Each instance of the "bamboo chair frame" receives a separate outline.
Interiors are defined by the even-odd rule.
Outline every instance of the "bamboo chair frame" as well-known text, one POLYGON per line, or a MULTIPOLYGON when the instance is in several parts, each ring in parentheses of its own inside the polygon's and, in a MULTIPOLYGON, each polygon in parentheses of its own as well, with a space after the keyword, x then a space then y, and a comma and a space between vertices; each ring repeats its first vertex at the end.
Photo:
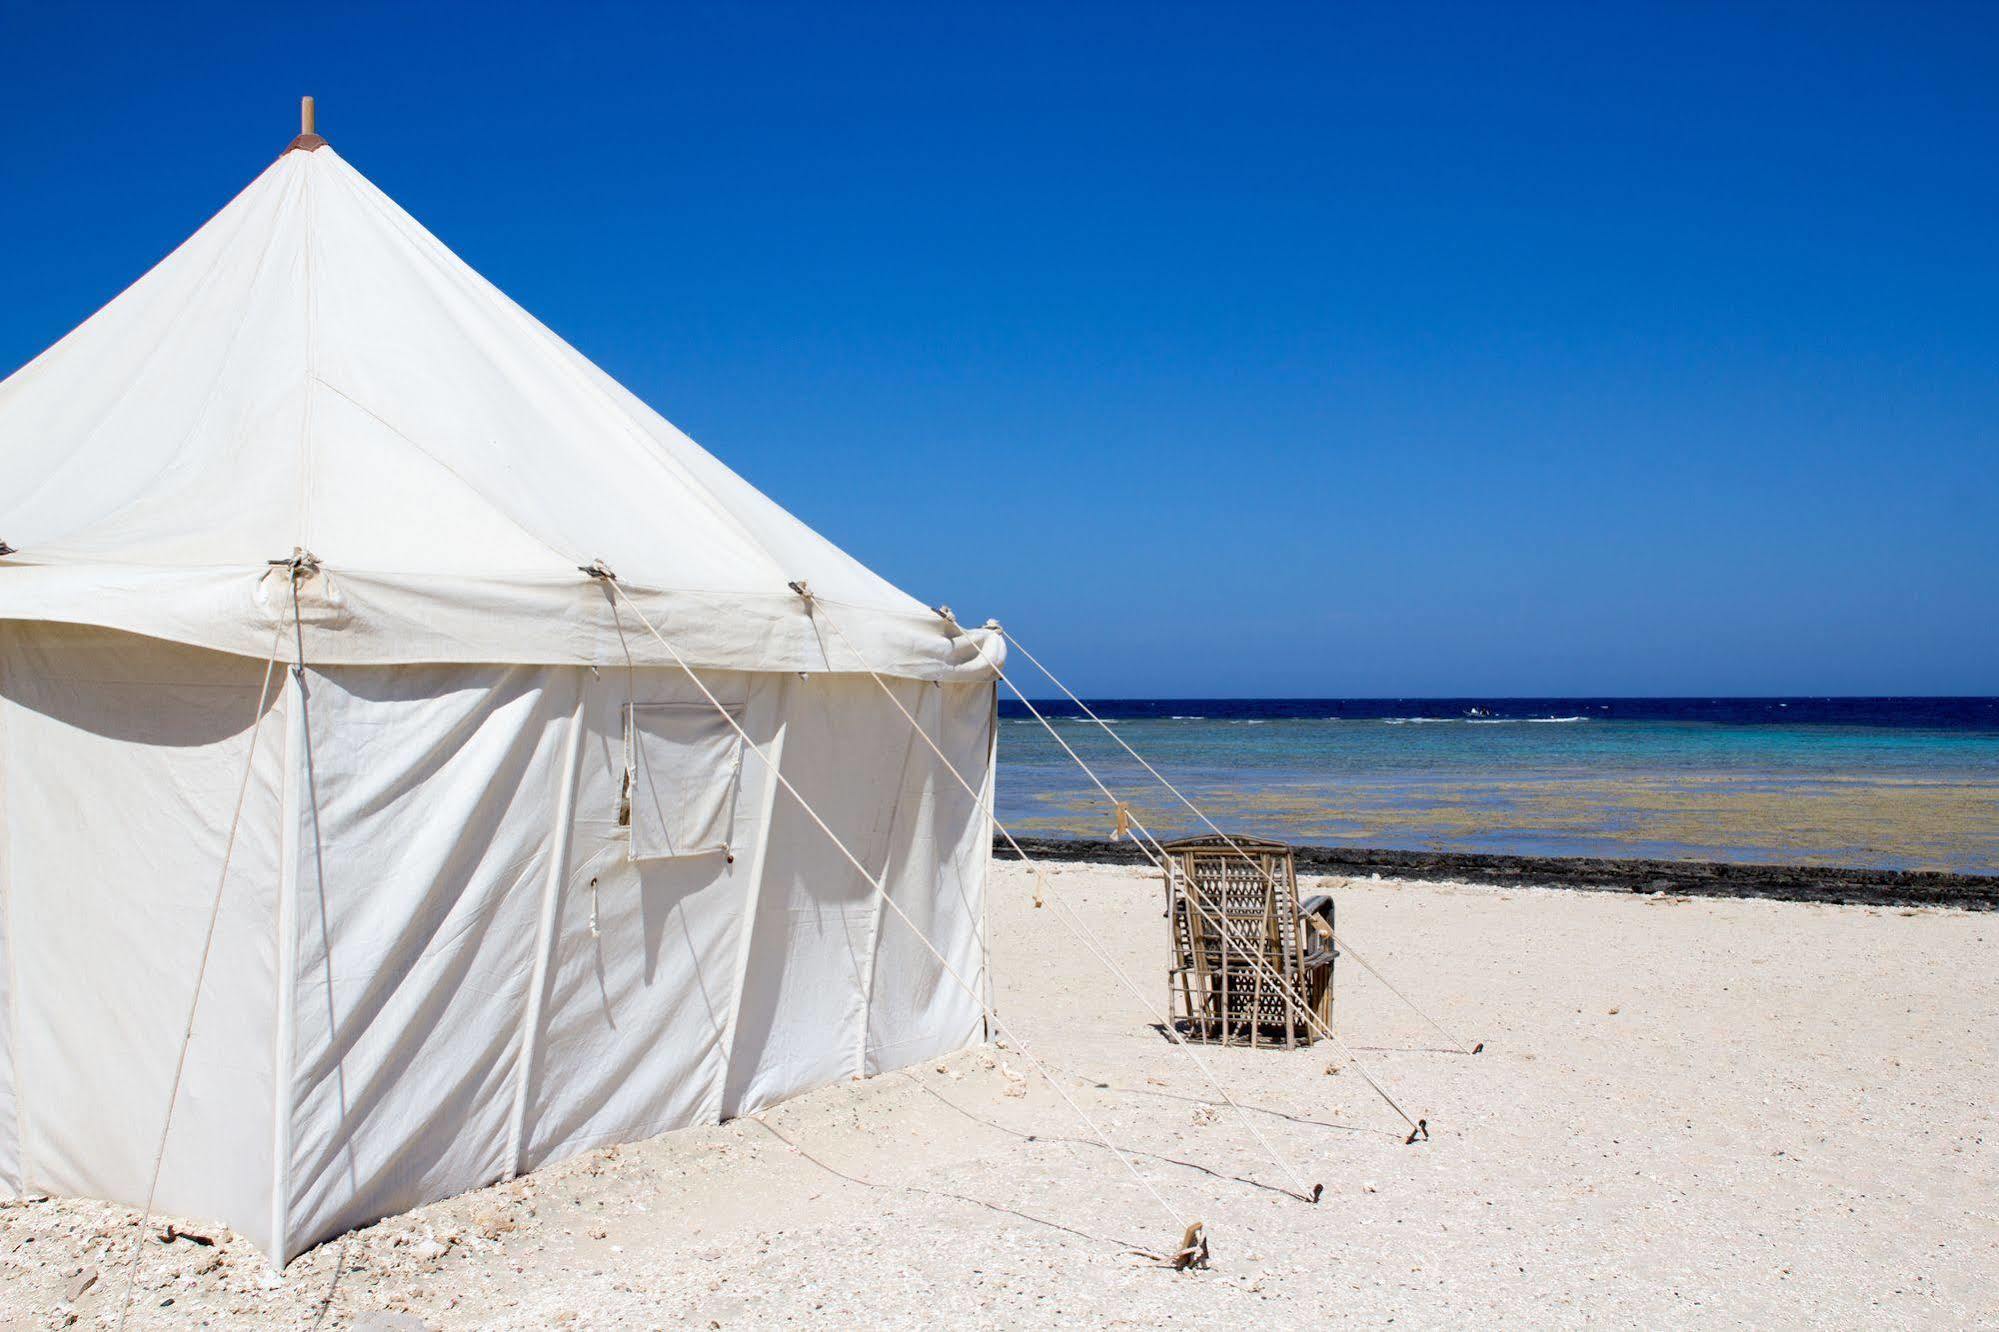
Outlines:
POLYGON ((1175 960, 1168 970, 1170 1017, 1187 1038, 1224 1045, 1291 1049, 1312 1043, 1315 1031, 1298 1011, 1300 1004, 1331 1031, 1335 949, 1331 899, 1317 897, 1304 909, 1298 901, 1294 854, 1286 843, 1251 837, 1200 836, 1165 844, 1168 911, 1175 960), (1272 977, 1280 978, 1296 1002, 1288 1001, 1272 977), (1252 948, 1266 965, 1260 968, 1248 953, 1252 948))

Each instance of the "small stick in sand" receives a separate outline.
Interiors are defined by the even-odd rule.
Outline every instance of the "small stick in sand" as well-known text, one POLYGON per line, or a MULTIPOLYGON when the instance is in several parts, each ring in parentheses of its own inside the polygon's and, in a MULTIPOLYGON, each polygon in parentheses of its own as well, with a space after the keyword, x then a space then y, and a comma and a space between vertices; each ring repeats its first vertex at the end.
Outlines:
POLYGON ((1209 1253, 1202 1222, 1196 1221, 1188 1226, 1183 1237, 1182 1246, 1169 1264, 1176 1270, 1183 1271, 1193 1268, 1204 1268, 1208 1265, 1209 1253))

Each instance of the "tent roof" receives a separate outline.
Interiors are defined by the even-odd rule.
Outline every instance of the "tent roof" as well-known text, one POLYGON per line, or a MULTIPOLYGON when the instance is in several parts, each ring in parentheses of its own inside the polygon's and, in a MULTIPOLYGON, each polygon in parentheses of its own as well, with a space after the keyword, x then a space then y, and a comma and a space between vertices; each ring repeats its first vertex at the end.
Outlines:
POLYGON ((17 553, 0 557, 0 617, 94 623, 263 658, 292 615, 289 577, 269 564, 304 549, 322 570, 300 586, 306 660, 324 663, 495 661, 608 663, 663 660, 665 651, 579 567, 603 560, 644 612, 694 665, 756 670, 859 669, 838 634, 824 641, 790 583, 801 580, 876 670, 921 678, 989 678, 976 644, 998 657, 998 643, 980 631, 963 632, 841 551, 748 484, 492 286, 317 138, 302 139, 158 267, 0 387, 0 538, 17 553))

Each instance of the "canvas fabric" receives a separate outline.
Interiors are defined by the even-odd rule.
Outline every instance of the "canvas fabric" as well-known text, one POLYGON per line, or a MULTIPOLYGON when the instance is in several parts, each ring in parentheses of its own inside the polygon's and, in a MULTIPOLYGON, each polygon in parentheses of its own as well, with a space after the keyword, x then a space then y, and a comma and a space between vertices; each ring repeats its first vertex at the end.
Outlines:
MULTIPOLYGON (((873 669, 910 679, 991 680, 997 636, 959 629, 784 511, 493 287, 325 146, 285 153, 209 223, 91 319, 0 385, 0 540, 18 553, 0 559, 0 619, 88 623, 259 658, 293 613, 290 576, 269 566, 303 548, 321 567, 298 588, 314 665, 423 663, 671 664, 671 656, 580 570, 601 561, 692 665, 748 671, 873 669), (804 582, 855 644, 825 640, 791 583, 804 582)), ((970 525, 953 521, 940 534, 953 540, 970 525)))
MULTIPOLYGON (((262 661, 96 627, 0 625, 0 1042, 0 1187, 142 1202, 222 851, 246 762, 251 779, 157 1197, 162 1211, 226 1221, 280 1260, 350 1227, 602 1145, 735 1115, 831 1081, 907 1065, 981 1038, 981 1011, 744 747, 702 742, 662 751, 707 818, 726 787, 727 849, 634 859, 629 822, 629 717, 706 706, 689 676, 674 669, 495 664, 281 669, 251 754, 262 661)), ((705 681, 974 988, 984 985, 981 927, 991 825, 868 676, 703 671, 705 681)), ((992 686, 897 680, 891 687, 965 774, 990 783, 992 686)))

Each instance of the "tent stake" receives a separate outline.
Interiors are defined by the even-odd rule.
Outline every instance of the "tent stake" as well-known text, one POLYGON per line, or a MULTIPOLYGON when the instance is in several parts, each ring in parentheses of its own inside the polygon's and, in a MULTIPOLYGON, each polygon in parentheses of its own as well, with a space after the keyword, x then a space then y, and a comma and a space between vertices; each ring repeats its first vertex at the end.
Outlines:
POLYGON ((1196 1221, 1187 1227, 1183 1237, 1182 1245, 1170 1264, 1175 1270, 1183 1271, 1208 1267, 1209 1253, 1203 1223, 1196 1221))

